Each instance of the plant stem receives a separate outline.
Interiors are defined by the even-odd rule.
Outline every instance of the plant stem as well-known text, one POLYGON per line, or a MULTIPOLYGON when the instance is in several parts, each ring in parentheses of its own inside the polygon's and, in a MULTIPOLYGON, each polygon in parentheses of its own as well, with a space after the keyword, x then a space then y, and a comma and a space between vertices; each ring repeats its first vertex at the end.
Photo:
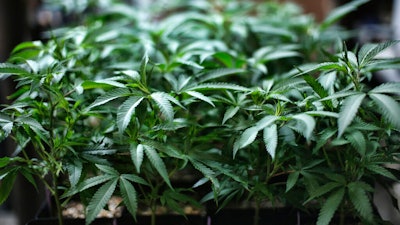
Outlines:
MULTIPOLYGON (((56 175, 52 170, 50 180, 51 178, 51 186, 49 183, 47 186, 50 192, 54 198, 54 200, 56 208, 55 208, 58 221, 58 223, 59 225, 63 225, 64 223, 62 212, 61 202, 60 201, 60 197, 57 190, 57 177, 56 175)), ((44 179, 44 183, 47 184, 47 183, 44 179)), ((52 212, 55 209, 51 209, 52 212)))

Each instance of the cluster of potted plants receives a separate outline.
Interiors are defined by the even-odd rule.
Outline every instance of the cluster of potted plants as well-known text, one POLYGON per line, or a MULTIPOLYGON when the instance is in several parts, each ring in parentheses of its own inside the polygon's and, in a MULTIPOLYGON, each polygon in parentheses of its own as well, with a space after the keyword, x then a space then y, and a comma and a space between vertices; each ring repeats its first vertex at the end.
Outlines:
POLYGON ((80 200, 85 207, 85 224, 145 223, 139 212, 149 212, 150 224, 171 224, 165 219, 156 219, 161 213, 174 212, 186 220, 174 224, 236 224, 244 214, 243 208, 252 209, 252 218, 245 223, 264 224, 265 217, 272 224, 274 213, 281 220, 274 224, 283 224, 285 218, 288 224, 350 224, 376 224, 382 222, 371 203, 375 182, 389 184, 397 180, 395 172, 385 166, 396 161, 399 147, 400 111, 399 97, 400 83, 386 83, 372 88, 366 83, 376 71, 399 67, 399 59, 377 58, 378 54, 398 42, 372 43, 349 50, 343 42, 345 33, 334 26, 338 19, 367 1, 358 0, 337 8, 320 24, 291 4, 281 4, 274 1, 259 3, 247 1, 176 1, 164 8, 140 10, 113 2, 103 8, 96 8, 80 25, 51 31, 48 40, 22 43, 16 47, 7 63, 0 64, 0 78, 12 77, 16 83, 16 90, 10 97, 14 103, 2 107, 0 113, 0 139, 13 138, 17 146, 13 155, 0 158, 0 204, 6 200, 19 173, 35 186, 38 178, 52 196, 48 203, 60 225, 67 222, 62 213, 64 206, 72 200, 80 200), (125 210, 122 216, 100 222, 96 218, 110 200, 117 196, 125 210), (223 222, 228 208, 235 213, 227 215, 236 221, 223 222), (199 220, 190 219, 194 213, 199 220))

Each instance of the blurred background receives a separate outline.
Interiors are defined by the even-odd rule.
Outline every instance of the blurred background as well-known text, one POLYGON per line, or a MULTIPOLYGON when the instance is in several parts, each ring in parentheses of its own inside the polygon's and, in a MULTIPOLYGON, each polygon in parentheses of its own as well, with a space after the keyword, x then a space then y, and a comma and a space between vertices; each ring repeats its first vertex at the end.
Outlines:
MULTIPOLYGON (((19 43, 30 40, 44 40, 43 32, 47 30, 76 22, 86 12, 93 1, 85 0, 0 0, 0 62, 6 61, 14 47, 19 43)), ((353 13, 345 17, 339 24, 347 29, 354 31, 353 35, 348 44, 354 46, 361 43, 372 42, 377 42, 385 40, 400 39, 400 0, 371 0, 353 13)), ((40 206, 42 199, 42 195, 24 180, 20 179, 17 186, 13 191, 11 198, 4 204, 0 206, 0 225, 23 225, 33 216, 40 206), (26 205, 23 199, 29 199, 36 204, 26 205)), ((278 0, 282 2, 293 2, 299 5, 305 13, 313 15, 317 21, 322 21, 334 8, 352 0, 278 0)), ((146 7, 167 4, 168 0, 126 0, 124 1, 133 7, 146 7)), ((7 95, 12 92, 13 84, 7 80, 0 80, 0 104, 7 103, 7 95)), ((4 142, 0 144, 0 156, 7 154, 13 147, 11 143, 4 142)), ((398 71, 387 71, 386 79, 400 81, 398 71)), ((98 0, 94 1, 99 4, 110 4, 111 0, 98 0)), ((387 54, 393 54, 399 56, 397 49, 387 54)), ((376 80, 372 82, 384 82, 381 80, 376 80)), ((261 2, 264 0, 252 0, 261 2)))

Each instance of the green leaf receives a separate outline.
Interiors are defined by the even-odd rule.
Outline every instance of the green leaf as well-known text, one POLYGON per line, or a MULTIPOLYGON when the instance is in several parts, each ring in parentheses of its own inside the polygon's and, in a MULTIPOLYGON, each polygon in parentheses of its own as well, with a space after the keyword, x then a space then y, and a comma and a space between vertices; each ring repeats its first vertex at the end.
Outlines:
POLYGON ((163 161, 157 152, 153 147, 147 145, 143 145, 145 154, 149 159, 154 168, 157 170, 160 175, 164 180, 171 189, 172 187, 172 186, 170 182, 168 172, 165 165, 163 161))
POLYGON ((214 103, 212 102, 211 98, 204 95, 203 94, 196 91, 187 91, 186 93, 192 96, 193 97, 197 98, 205 102, 206 102, 214 107, 215 107, 214 103))
POLYGON ((348 185, 348 192, 349 198, 357 212, 359 213, 361 217, 369 222, 373 222, 373 210, 371 204, 370 198, 368 196, 367 192, 359 182, 353 182, 349 184, 348 185))
POLYGON ((398 129, 400 129, 400 104, 390 96, 382 94, 371 94, 369 95, 378 106, 384 118, 391 123, 398 129))
POLYGON ((342 63, 338 62, 326 62, 315 65, 310 65, 304 66, 300 68, 296 68, 301 72, 296 75, 298 76, 306 74, 317 71, 327 71, 331 70, 340 71, 346 71, 346 69, 344 65, 342 63))
POLYGON ((42 47, 42 43, 39 41, 25 41, 27 42, 23 42, 19 43, 16 47, 15 46, 11 53, 13 55, 20 51, 27 50, 35 49, 39 49, 39 47, 42 47))
POLYGON ((130 148, 130 152, 131 158, 132 161, 135 166, 137 172, 140 173, 140 169, 143 161, 144 155, 144 148, 142 144, 136 145, 137 144, 132 144, 130 148))
POLYGON ((334 24, 336 22, 341 18, 347 14, 357 9, 357 7, 362 6, 360 5, 364 4, 370 0, 354 0, 356 1, 351 1, 348 3, 341 6, 337 7, 329 13, 329 14, 324 20, 321 24, 321 30, 325 30, 326 29, 330 26, 334 24))
POLYGON ((106 175, 101 175, 89 178, 78 184, 77 186, 73 187, 67 192, 60 197, 68 197, 72 196, 77 193, 105 182, 110 181, 110 180, 115 178, 116 177, 115 175, 105 174, 106 175))
POLYGON ((277 116, 273 116, 269 115, 267 116, 266 116, 260 120, 256 123, 256 126, 258 130, 261 130, 268 126, 269 126, 277 120, 280 118, 277 116))
POLYGON ((164 117, 169 121, 172 121, 174 117, 174 113, 173 108, 169 100, 166 96, 167 94, 163 92, 156 92, 151 94, 152 99, 153 99, 159 108, 164 117))
POLYGON ((237 74, 246 72, 247 71, 243 69, 231 68, 221 68, 213 70, 206 72, 208 73, 202 74, 199 78, 199 82, 202 83, 206 81, 213 80, 219 78, 237 74))
POLYGON ((14 186, 15 180, 17 176, 18 172, 17 174, 16 170, 12 170, 14 171, 8 173, 4 178, 0 179, 0 205, 4 203, 6 201, 14 186))
POLYGON ((130 95, 131 94, 128 88, 117 88, 116 89, 112 89, 112 90, 107 92, 103 95, 98 97, 95 101, 95 102, 90 105, 86 110, 87 111, 89 111, 91 108, 99 106, 116 99, 121 97, 125 97, 130 95))
POLYGON ((330 182, 325 184, 321 186, 320 186, 314 190, 311 194, 311 196, 307 199, 305 203, 306 203, 330 192, 335 189, 341 186, 342 186, 342 184, 337 182, 330 182))
POLYGON ((362 46, 358 53, 359 67, 362 68, 366 65, 372 60, 380 53, 387 48, 399 43, 400 41, 396 40, 397 41, 388 41, 381 43, 377 43, 379 44, 372 43, 366 44, 362 46))
POLYGON ((324 98, 320 99, 320 101, 325 101, 329 100, 342 98, 354 95, 360 94, 360 92, 350 91, 342 91, 338 92, 331 94, 328 96, 324 98))
POLYGON ((122 177, 119 180, 119 184, 122 198, 125 205, 132 216, 136 219, 136 215, 138 206, 137 199, 137 193, 133 185, 127 180, 122 177))
POLYGON ((7 63, 0 63, 0 80, 3 79, 7 78, 10 75, 18 74, 19 75, 24 74, 28 74, 29 72, 22 68, 13 64, 7 63))
POLYGON ((230 119, 234 116, 235 116, 238 111, 239 111, 240 107, 236 106, 236 107, 231 106, 233 107, 229 107, 224 114, 224 115, 223 119, 222 124, 225 124, 226 121, 230 119))
POLYGON ((118 109, 117 116, 117 123, 118 129, 120 133, 124 132, 131 120, 132 116, 135 112, 136 107, 140 104, 144 97, 132 96, 122 103, 118 109))
POLYGON ((286 184, 286 192, 287 192, 293 188, 297 182, 299 177, 300 173, 299 171, 295 171, 295 172, 289 174, 288 177, 286 184))
POLYGON ((106 205, 109 200, 114 192, 116 188, 118 180, 119 179, 115 178, 103 184, 98 190, 97 190, 92 198, 89 203, 86 209, 86 217, 85 224, 88 225, 92 223, 96 217, 100 212, 106 205))
POLYGON ((299 129, 305 138, 308 140, 310 139, 314 130, 316 123, 313 117, 308 115, 309 114, 301 113, 303 114, 298 114, 291 117, 299 122, 300 122, 298 126, 299 129))
POLYGON ((38 190, 37 186, 36 181, 33 175, 38 175, 33 173, 35 172, 30 169, 32 168, 22 167, 19 171, 22 176, 38 191, 38 190))
POLYGON ((28 125, 31 129, 38 133, 39 132, 41 132, 43 136, 48 136, 48 131, 46 131, 43 127, 38 121, 31 117, 18 117, 14 120, 17 122, 21 122, 20 123, 28 125))
POLYGON ((303 76, 304 79, 312 88, 318 95, 321 98, 327 97, 329 94, 324 88, 315 78, 308 74, 303 76))
POLYGON ((383 166, 378 165, 374 164, 369 164, 365 167, 370 171, 379 175, 381 175, 388 178, 394 180, 392 181, 396 181, 398 180, 388 169, 383 166))
POLYGON ((190 161, 194 168, 202 173, 204 177, 211 181, 215 189, 219 190, 220 189, 220 185, 218 179, 216 179, 215 174, 215 173, 213 170, 206 166, 201 162, 192 158, 189 158, 190 161))
POLYGON ((10 162, 12 162, 11 158, 7 157, 4 157, 0 158, 0 168, 7 166, 10 162))
POLYGON ((326 117, 339 118, 339 114, 335 112, 325 111, 306 111, 305 114, 315 117, 315 116, 326 117))
POLYGON ((363 134, 359 131, 355 130, 351 130, 351 132, 348 132, 345 136, 345 137, 350 143, 353 147, 359 153, 361 157, 364 157, 366 152, 366 146, 367 148, 366 140, 363 134))
POLYGON ((68 177, 70 182, 72 186, 76 186, 81 176, 83 167, 83 162, 78 159, 76 159, 74 160, 66 165, 66 166, 68 173, 68 177))
POLYGON ((395 82, 397 83, 384 83, 376 87, 369 91, 369 94, 392 94, 396 95, 400 93, 400 82, 395 82))
POLYGON ((269 153, 272 159, 274 159, 278 144, 278 132, 276 123, 271 125, 265 128, 264 129, 263 133, 263 137, 267 152, 269 153))
POLYGON ((117 78, 122 78, 122 76, 120 77, 115 77, 104 79, 103 79, 92 81, 94 83, 84 82, 82 85, 82 86, 84 89, 88 89, 91 86, 95 85, 99 85, 99 87, 104 87, 121 88, 125 88, 125 86, 124 84, 117 81, 119 79, 117 78))
POLYGON ((140 76, 138 72, 133 70, 123 70, 125 71, 121 71, 121 73, 136 81, 140 81, 140 76))
POLYGON ((239 149, 243 148, 252 143, 253 143, 257 136, 259 129, 256 127, 249 127, 251 128, 247 128, 235 142, 234 145, 233 153, 233 157, 235 157, 236 154, 239 149))
POLYGON ((142 84, 146 85, 147 83, 147 65, 149 61, 149 58, 147 52, 146 52, 143 57, 141 63, 140 68, 140 72, 141 80, 142 84))
POLYGON ((342 106, 340 109, 338 121, 338 137, 339 137, 343 134, 345 130, 351 123, 356 115, 361 104, 366 95, 365 93, 363 93, 354 95, 348 97, 343 101, 342 106))
POLYGON ((130 181, 131 182, 139 184, 146 185, 148 186, 149 185, 148 182, 147 182, 142 178, 136 175, 132 174, 122 174, 121 176, 122 178, 130 181))
POLYGON ((187 90, 188 91, 208 90, 226 90, 245 91, 249 91, 249 89, 245 87, 239 85, 226 83, 204 83, 192 87, 187 90))
POLYGON ((285 58, 294 57, 298 57, 302 55, 299 52, 287 50, 279 50, 278 48, 278 50, 271 52, 270 52, 266 54, 261 56, 262 57, 258 60, 265 61, 271 61, 280 59, 285 58))
POLYGON ((119 176, 119 172, 117 170, 110 166, 98 164, 96 164, 96 167, 101 171, 107 174, 113 175, 115 176, 119 176))
POLYGON ((331 194, 327 199, 323 205, 320 211, 317 223, 317 225, 329 225, 331 220, 333 217, 344 197, 345 193, 345 188, 340 188, 340 189, 331 194))

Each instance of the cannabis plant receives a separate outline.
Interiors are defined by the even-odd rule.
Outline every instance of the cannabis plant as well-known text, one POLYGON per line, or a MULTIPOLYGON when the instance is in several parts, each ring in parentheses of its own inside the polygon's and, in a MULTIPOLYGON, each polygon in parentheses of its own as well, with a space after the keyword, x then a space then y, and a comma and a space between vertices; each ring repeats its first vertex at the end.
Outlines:
MULTIPOLYGON (((59 213, 63 203, 76 196, 86 204, 86 224, 91 224, 113 195, 120 195, 128 212, 135 218, 141 207, 148 207, 152 213, 152 225, 156 220, 157 208, 162 205, 183 215, 182 205, 189 204, 202 208, 207 200, 215 201, 220 208, 244 200, 255 202, 256 212, 267 201, 311 212, 316 208, 319 212, 317 224, 329 224, 339 214, 343 225, 346 211, 355 214, 365 223, 377 222, 371 201, 374 182, 397 179, 385 166, 394 161, 398 147, 399 115, 400 111, 398 95, 400 87, 396 82, 374 87, 365 84, 375 71, 398 67, 399 60, 376 58, 380 52, 396 43, 369 44, 350 51, 342 41, 343 33, 334 26, 336 21, 366 1, 358 0, 337 8, 320 25, 294 5, 272 2, 256 3, 244 1, 178 1, 170 7, 136 8, 117 3, 108 4, 106 8, 94 10, 81 25, 51 31, 47 43, 31 42, 17 46, 8 62, 0 65, 0 78, 12 76, 17 83, 17 91, 10 96, 15 102, 2 108, 0 114, 1 138, 12 137, 19 145, 12 157, 0 158, 0 202, 4 201, 11 190, 16 175, 20 173, 35 185, 34 177, 40 178, 52 193, 59 213), (174 179, 186 170, 194 174, 190 182, 183 185, 174 179), (200 197, 195 194, 196 188, 205 188, 210 193, 200 197), (31 158, 30 150, 37 155, 31 158)), ((80 8, 90 11, 89 0, 80 8)))

